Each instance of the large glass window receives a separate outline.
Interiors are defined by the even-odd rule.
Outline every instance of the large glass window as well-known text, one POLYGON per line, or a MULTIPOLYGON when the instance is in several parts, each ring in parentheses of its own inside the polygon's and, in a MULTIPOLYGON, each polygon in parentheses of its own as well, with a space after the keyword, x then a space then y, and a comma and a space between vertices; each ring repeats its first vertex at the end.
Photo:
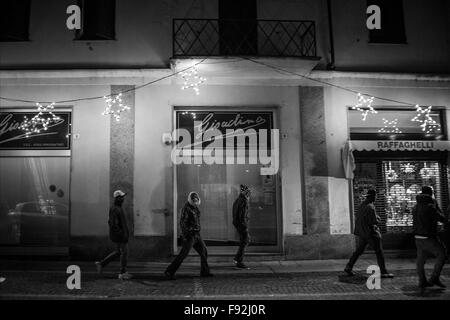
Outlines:
MULTIPOLYGON (((208 245, 219 246, 237 245, 239 237, 232 223, 232 213, 233 203, 238 196, 240 184, 248 185, 252 192, 249 202, 249 230, 251 237, 251 247, 274 247, 278 245, 277 196, 277 175, 261 175, 261 168, 266 165, 256 163, 252 164, 248 162, 249 147, 259 146, 259 140, 249 138, 245 140, 245 146, 235 147, 236 153, 232 164, 206 164, 202 159, 198 159, 198 153, 191 156, 192 164, 182 163, 176 166, 177 225, 179 225, 180 210, 187 200, 189 192, 194 191, 199 193, 202 201, 200 206, 202 230, 202 236, 208 245), (237 153, 239 149, 245 153, 245 163, 237 163, 237 153)), ((224 128, 236 130, 250 128, 258 132, 259 128, 267 129, 273 127, 272 112, 247 112, 243 113, 231 112, 194 112, 178 111, 176 115, 177 119, 177 128, 183 128, 194 134, 193 121, 198 121, 204 129, 213 127, 222 132, 224 128)), ((209 143, 203 141, 203 148, 209 143)), ((217 137, 215 141, 223 140, 217 137)))
POLYGON ((63 246, 68 244, 69 234, 69 187, 70 157, 1 157, 0 162, 0 245, 26 245, 63 246))

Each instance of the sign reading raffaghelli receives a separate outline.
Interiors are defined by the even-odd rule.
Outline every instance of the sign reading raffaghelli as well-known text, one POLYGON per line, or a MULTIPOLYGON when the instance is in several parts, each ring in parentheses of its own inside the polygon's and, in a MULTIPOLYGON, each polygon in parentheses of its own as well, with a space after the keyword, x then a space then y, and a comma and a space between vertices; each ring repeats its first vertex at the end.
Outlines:
POLYGON ((172 134, 172 139, 176 142, 171 154, 172 161, 176 164, 224 164, 228 165, 237 164, 262 164, 261 175, 272 175, 277 173, 279 166, 279 133, 277 129, 273 129, 273 112, 234 112, 220 111, 210 112, 182 111, 177 113, 176 124, 177 128, 172 134))
POLYGON ((32 119, 36 114, 36 112, 24 111, 0 111, 0 150, 70 150, 70 133, 71 113, 63 111, 55 111, 54 114, 60 118, 58 120, 49 124, 47 130, 42 130, 38 133, 31 133, 27 138, 27 134, 22 130, 21 125, 25 118, 32 119))

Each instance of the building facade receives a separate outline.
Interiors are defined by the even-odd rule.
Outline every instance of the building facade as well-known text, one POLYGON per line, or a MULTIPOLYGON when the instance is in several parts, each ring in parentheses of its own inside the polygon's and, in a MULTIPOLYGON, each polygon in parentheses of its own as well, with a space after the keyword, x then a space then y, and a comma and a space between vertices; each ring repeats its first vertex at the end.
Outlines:
POLYGON ((238 239, 231 222, 231 206, 242 182, 253 189, 250 205, 252 244, 248 250, 255 254, 269 254, 288 259, 346 258, 354 248, 353 226, 354 208, 368 188, 375 187, 380 192, 376 207, 382 217, 387 249, 399 250, 411 248, 410 210, 420 186, 426 183, 434 186, 441 208, 446 209, 448 202, 447 158, 448 110, 450 103, 450 6, 445 0, 421 1, 281 1, 257 0, 249 1, 56 1, 4 1, 1 14, 19 22, 4 27, 0 45, 0 98, 0 154, 0 250, 3 255, 26 255, 57 254, 77 259, 93 259, 103 255, 111 246, 108 236, 108 212, 114 190, 120 189, 128 193, 125 207, 132 232, 130 256, 135 259, 156 259, 168 257, 178 251, 178 213, 189 191, 197 190, 202 198, 202 232, 211 254, 233 254, 238 239), (263 164, 255 163, 209 165, 202 162, 175 165, 171 158, 175 142, 168 138, 175 129, 194 130, 197 119, 205 126, 219 124, 218 129, 248 129, 251 122, 259 129, 279 129, 279 170, 273 175, 260 175, 263 164), (28 138, 20 126, 25 116, 30 119, 37 113, 34 101, 45 107, 56 101, 53 111, 58 118, 48 135, 33 133, 28 138), (396 12, 395 19, 382 15, 382 25, 392 30, 377 33, 367 29, 367 7, 373 3, 386 12, 396 12), (105 114, 105 96, 119 94, 130 109, 120 114, 120 122, 105 114), (198 86, 199 94, 190 88, 181 91, 184 81, 180 73, 194 66, 206 81, 198 86), (354 107, 358 102, 357 92, 376 97, 371 104, 379 113, 368 114, 366 121, 354 107), (72 15, 66 9, 75 3, 81 8, 81 30, 69 30, 65 22, 72 15), (417 114, 416 103, 421 109, 432 106, 429 116, 437 123, 423 131, 420 122, 411 121, 417 114), (397 132, 392 123, 385 127, 383 120, 396 121, 397 132))

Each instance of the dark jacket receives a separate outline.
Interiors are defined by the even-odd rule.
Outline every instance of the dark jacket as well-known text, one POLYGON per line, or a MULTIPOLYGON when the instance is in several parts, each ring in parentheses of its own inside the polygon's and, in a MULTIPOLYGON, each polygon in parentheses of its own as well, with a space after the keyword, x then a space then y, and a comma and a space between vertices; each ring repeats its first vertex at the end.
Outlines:
POLYGON ((124 211, 122 207, 116 204, 110 208, 109 215, 109 221, 108 221, 110 233, 110 238, 113 242, 120 243, 127 243, 129 238, 129 231, 124 211))
POLYGON ((233 206, 233 225, 238 229, 243 229, 248 228, 249 217, 248 214, 248 200, 244 195, 240 194, 238 198, 234 201, 233 206))
POLYGON ((180 219, 180 224, 182 236, 185 238, 187 238, 195 234, 200 232, 201 228, 200 223, 200 213, 199 208, 187 202, 182 209, 180 219))
POLYGON ((354 234, 359 236, 363 238, 367 238, 374 237, 381 238, 381 233, 378 226, 380 222, 380 218, 376 213, 375 207, 373 203, 369 203, 369 200, 366 199, 359 207, 357 211, 356 217, 354 234))
POLYGON ((446 218, 442 215, 441 210, 437 208, 436 201, 429 195, 424 194, 420 194, 416 196, 417 203, 414 207, 412 212, 413 214, 413 218, 414 234, 416 235, 428 237, 432 238, 436 238, 438 233, 438 222, 446 223, 446 218))

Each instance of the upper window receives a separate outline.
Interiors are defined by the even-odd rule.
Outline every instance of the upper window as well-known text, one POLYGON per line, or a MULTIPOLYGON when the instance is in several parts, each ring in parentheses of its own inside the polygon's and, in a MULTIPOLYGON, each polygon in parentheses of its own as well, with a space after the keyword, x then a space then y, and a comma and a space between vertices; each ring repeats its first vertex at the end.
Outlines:
MULTIPOLYGON (((354 110, 349 110, 348 118, 348 122, 351 140, 440 140, 445 139, 444 134, 445 130, 443 125, 442 114, 440 110, 431 110, 429 114, 430 118, 425 118, 425 113, 421 114, 417 117, 418 113, 415 109, 409 110, 381 109, 377 109, 377 114, 369 114, 364 122, 362 119, 361 112, 354 110), (425 119, 429 120, 424 124, 425 119)), ((422 107, 423 111, 427 107, 422 107)))
POLYGON ((0 41, 6 42, 11 41, 29 41, 29 28, 30 6, 30 0, 2 0, 0 3, 0 41))
POLYGON ((79 0, 79 5, 81 10, 82 22, 81 30, 77 30, 76 35, 76 40, 115 40, 115 0, 79 0))
POLYGON ((404 22, 404 17, 402 0, 368 0, 366 5, 378 5, 381 11, 381 29, 377 29, 369 30, 369 43, 379 43, 402 44, 406 43, 406 38, 404 22))

